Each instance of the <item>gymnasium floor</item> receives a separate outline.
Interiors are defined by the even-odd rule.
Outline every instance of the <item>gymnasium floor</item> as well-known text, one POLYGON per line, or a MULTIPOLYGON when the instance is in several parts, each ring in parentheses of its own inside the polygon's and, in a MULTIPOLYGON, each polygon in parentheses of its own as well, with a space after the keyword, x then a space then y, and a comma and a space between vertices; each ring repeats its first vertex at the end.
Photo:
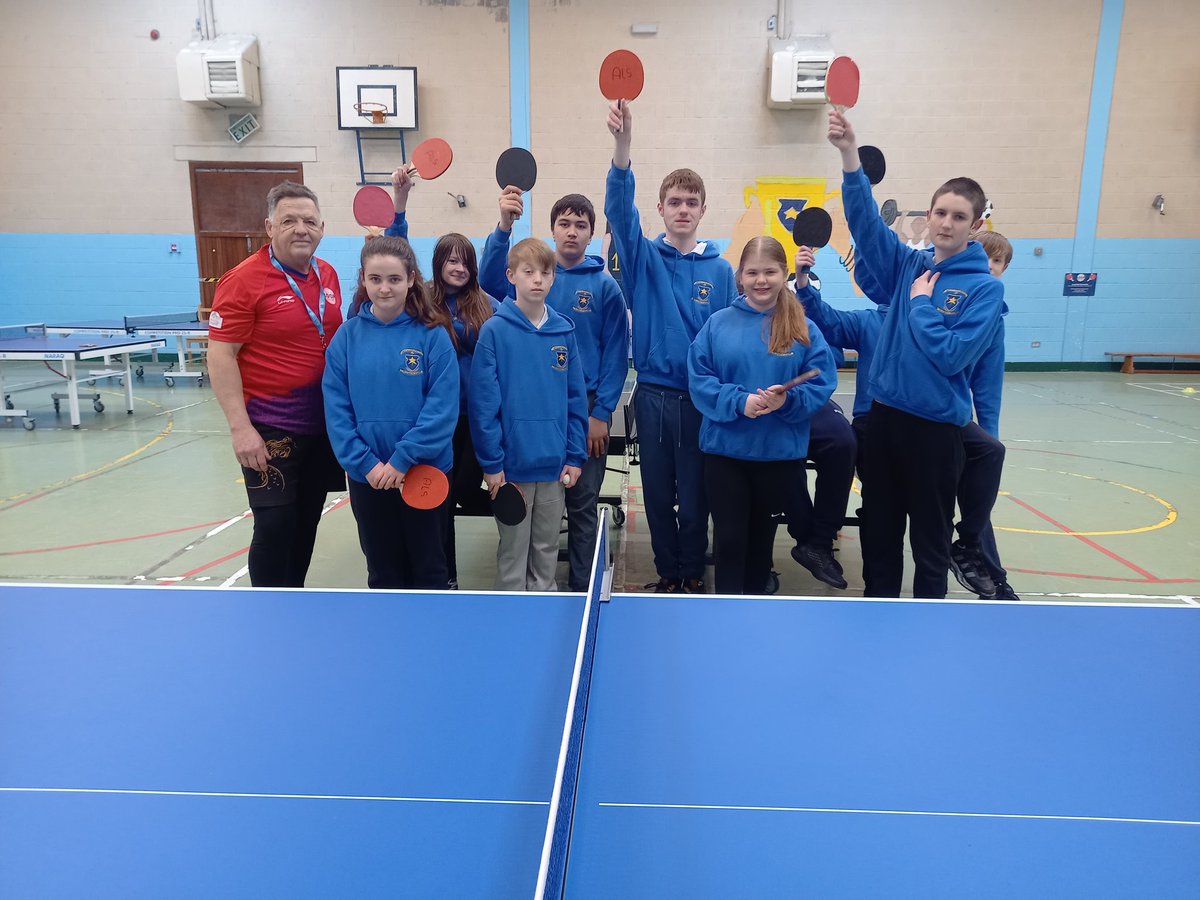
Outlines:
MULTIPOLYGON (((1002 436, 1009 450, 1002 493, 992 517, 1013 588, 1025 598, 1200 601, 1200 531, 1196 525, 1200 496, 1200 376, 1161 373, 1127 376, 1111 373, 1010 373, 1006 379, 1002 436)), ((0 420, 0 581, 126 583, 249 584, 243 570, 251 526, 223 415, 207 384, 165 387, 159 365, 147 364, 145 379, 135 384, 136 413, 124 415, 116 380, 98 384, 109 410, 97 416, 85 402, 82 427, 76 432, 52 409, 47 388, 17 395, 39 420, 35 432, 23 431, 20 420, 0 420)), ((313 587, 365 587, 365 568, 345 495, 330 498, 307 583, 313 587)), ((629 476, 610 472, 604 492, 625 497, 627 521, 615 534, 617 584, 636 591, 654 578, 648 534, 640 507, 640 469, 615 456, 609 466, 629 468, 629 476)), ((490 589, 494 576, 495 528, 491 519, 460 519, 458 551, 461 587, 490 589)), ((837 595, 792 562, 783 528, 775 548, 782 595, 837 595)), ((862 591, 857 528, 846 528, 838 545, 852 595, 862 591)), ((42 377, 46 373, 39 363, 5 370, 10 384, 42 377)), ((848 410, 853 393, 853 375, 847 375, 835 396, 848 410)), ((951 578, 952 596, 967 596, 951 578)))

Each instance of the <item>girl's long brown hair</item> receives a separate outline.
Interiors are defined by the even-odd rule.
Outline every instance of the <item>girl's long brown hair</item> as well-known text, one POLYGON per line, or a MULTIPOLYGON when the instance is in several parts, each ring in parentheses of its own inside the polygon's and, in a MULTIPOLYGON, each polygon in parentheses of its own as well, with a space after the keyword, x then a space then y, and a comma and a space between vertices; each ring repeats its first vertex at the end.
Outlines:
POLYGON ((483 324, 493 314, 487 293, 480 287, 478 280, 478 268, 475 248, 469 239, 460 233, 449 233, 440 237, 433 252, 433 269, 431 294, 433 303, 449 314, 446 298, 450 292, 442 279, 442 272, 448 260, 456 251, 468 273, 468 281, 457 293, 458 318, 462 321, 468 333, 477 336, 483 324))
POLYGON ((444 304, 438 305, 433 302, 430 290, 422 278, 418 262, 411 246, 405 238, 386 236, 373 236, 366 239, 360 257, 360 266, 357 289, 352 302, 350 315, 354 315, 368 298, 364 281, 365 263, 370 258, 378 256, 388 256, 400 259, 407 271, 415 276, 405 301, 404 312, 431 328, 439 326, 446 328, 454 342, 454 331, 449 314, 444 304))
MULTIPOLYGON (((779 354, 787 353, 796 340, 807 346, 811 345, 807 319, 802 305, 785 281, 777 296, 774 313, 771 317, 770 335, 767 341, 769 352, 779 354)), ((769 236, 759 236, 750 240, 743 249, 738 265, 738 280, 740 285, 740 274, 748 258, 758 255, 778 263, 786 274, 788 267, 787 254, 778 240, 769 236)))

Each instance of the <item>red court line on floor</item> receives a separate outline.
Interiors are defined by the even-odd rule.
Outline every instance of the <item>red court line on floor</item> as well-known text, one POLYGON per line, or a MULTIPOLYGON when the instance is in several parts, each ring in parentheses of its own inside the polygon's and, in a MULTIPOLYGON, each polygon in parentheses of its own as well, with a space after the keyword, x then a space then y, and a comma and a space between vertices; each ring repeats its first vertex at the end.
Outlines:
POLYGON ((1073 529, 1059 522, 1047 514, 1014 496, 1009 493, 1008 499, 1059 529, 1119 563, 1136 572, 1149 581, 1158 581, 1156 576, 1085 536, 1074 533, 1073 529))
MULTIPOLYGON (((179 578, 184 579, 192 577, 200 573, 229 560, 247 553, 249 549, 249 545, 240 549, 182 574, 179 578)), ((322 513, 322 516, 332 512, 350 503, 349 496, 339 500, 322 513)))
POLYGON ((0 556, 10 556, 62 551, 114 544, 163 536, 210 527, 220 524, 225 520, 219 520, 214 522, 203 523, 179 528, 138 535, 51 547, 11 551, 0 551, 0 556))
POLYGON ((249 544, 247 546, 203 565, 194 569, 184 573, 180 578, 188 578, 206 570, 229 560, 247 553, 249 549, 249 544))
POLYGON ((1104 576, 1080 573, 1045 571, 1020 568, 1011 568, 1008 570, 1025 574, 1116 582, 1127 584, 1183 584, 1200 583, 1200 579, 1193 578, 1175 579, 1164 579, 1158 578, 1140 579, 1112 576, 1104 576))

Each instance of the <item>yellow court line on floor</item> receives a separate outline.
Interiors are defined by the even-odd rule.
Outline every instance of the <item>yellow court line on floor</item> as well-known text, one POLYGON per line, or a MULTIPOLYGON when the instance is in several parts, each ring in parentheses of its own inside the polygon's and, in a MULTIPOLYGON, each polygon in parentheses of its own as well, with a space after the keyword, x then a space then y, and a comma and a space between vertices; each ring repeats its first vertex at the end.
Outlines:
MULTIPOLYGON (((166 437, 172 432, 174 425, 173 415, 158 434, 144 445, 118 458, 86 472, 74 475, 66 479, 12 496, 0 499, 0 502, 8 503, 26 498, 36 494, 48 492, 95 476, 124 463, 144 452, 166 437)), ((161 409, 161 405, 149 400, 141 401, 161 409)))
MULTIPOLYGON (((1069 476, 1116 486, 1152 499, 1167 510, 1167 514, 1159 521, 1153 524, 1134 528, 1115 530, 1069 531, 1042 529, 1031 529, 994 525, 995 530, 1016 533, 1079 537, 1110 536, 1130 535, 1149 532, 1169 526, 1177 520, 1178 512, 1170 502, 1147 491, 1122 483, 1076 473, 1030 467, 1025 467, 1031 470, 1069 476)), ((1002 496, 1009 492, 1000 492, 1002 496)))

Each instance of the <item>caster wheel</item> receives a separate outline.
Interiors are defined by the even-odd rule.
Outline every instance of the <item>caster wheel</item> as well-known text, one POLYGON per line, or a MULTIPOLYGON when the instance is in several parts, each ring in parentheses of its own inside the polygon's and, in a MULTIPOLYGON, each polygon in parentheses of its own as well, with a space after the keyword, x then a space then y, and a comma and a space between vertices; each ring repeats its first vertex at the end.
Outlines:
POLYGON ((26 431, 31 431, 35 429, 36 425, 36 421, 31 418, 27 418, 23 420, 23 426, 26 431))
POLYGON ((15 407, 10 397, 6 396, 4 399, 4 409, 14 409, 15 407))
POLYGON ((118 386, 123 387, 125 383, 124 378, 123 376, 118 379, 118 386))
POLYGON ((53 402, 54 410, 56 414, 60 413, 60 399, 54 399, 53 402))
POLYGON ((104 411, 105 407, 102 401, 97 399, 93 402, 93 406, 94 410, 98 413, 102 413, 104 411))
POLYGON ((167 387, 174 387, 175 382, 173 378, 167 375, 164 380, 167 387))
POLYGON ((142 380, 144 375, 144 367, 139 365, 135 371, 135 375, 138 380, 142 380))
POLYGON ((772 595, 777 593, 780 587, 779 574, 771 570, 766 587, 766 593, 772 595))
POLYGON ((204 385, 204 379, 205 378, 201 377, 196 380, 197 387, 203 387, 204 385))
POLYGON ((619 528, 623 526, 626 520, 626 515, 624 511, 621 507, 613 507, 613 523, 615 527, 619 528))

